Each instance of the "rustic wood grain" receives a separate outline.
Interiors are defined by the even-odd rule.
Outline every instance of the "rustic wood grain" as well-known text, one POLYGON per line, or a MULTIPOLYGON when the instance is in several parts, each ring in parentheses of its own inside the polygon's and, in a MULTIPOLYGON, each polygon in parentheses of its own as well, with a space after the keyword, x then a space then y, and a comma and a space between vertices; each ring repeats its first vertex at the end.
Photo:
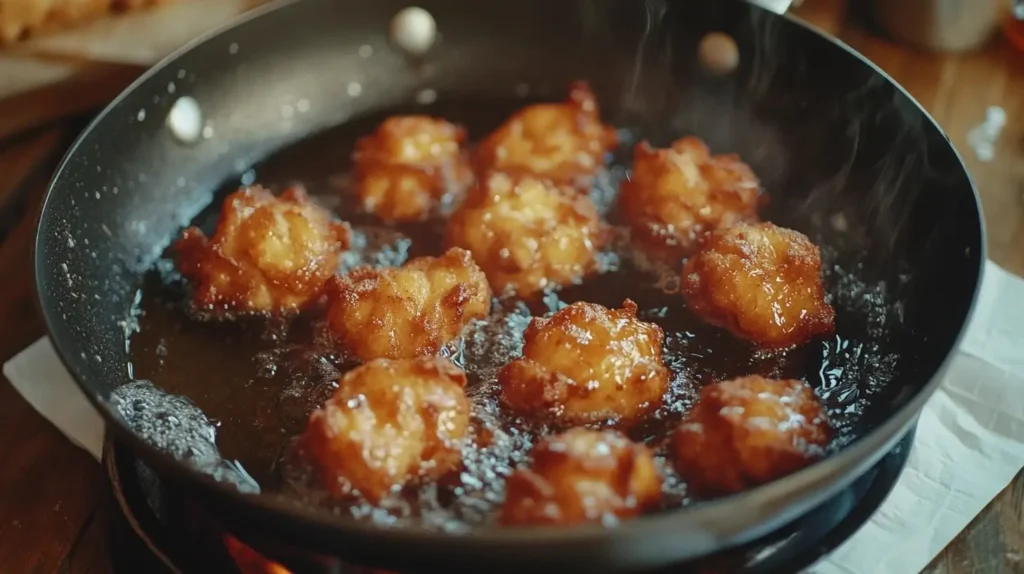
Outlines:
MULTIPOLYGON (((0 384, 0 437, 0 458, 4 468, 0 478, 0 572, 57 572, 78 539, 84 523, 93 513, 102 490, 103 478, 98 466, 87 453, 73 446, 48 422, 43 419, 19 396, 5 379, 0 384)), ((14 205, 24 213, 0 247, 0 269, 5 277, 0 293, 0 313, 6 327, 0 335, 0 361, 5 361, 43 333, 43 326, 35 309, 31 254, 36 214, 42 199, 48 175, 46 168, 52 169, 55 157, 66 146, 69 134, 62 130, 51 130, 0 152, 0 184, 4 185, 1 197, 12 198, 10 190, 25 186, 30 188, 19 201, 25 205, 14 205)))
MULTIPOLYGON (((26 181, 32 172, 39 169, 47 157, 61 151, 58 146, 63 134, 59 129, 52 129, 41 133, 31 134, 5 148, 0 155, 0 206, 6 205, 9 194, 26 181)), ((5 115, 8 108, 3 108, 5 115)))
POLYGON ((50 173, 70 139, 66 129, 55 129, 38 135, 10 148, 0 155, 0 185, 5 186, 0 193, 0 220, 14 216, 14 224, 8 229, 2 230, 5 237, 0 248, 0 268, 5 274, 3 287, 0 291, 0 315, 7 325, 18 325, 16 329, 6 328, 0 338, 0 359, 5 361, 40 336, 43 332, 43 325, 35 307, 35 291, 31 255, 34 239, 36 218, 50 173))
POLYGON ((59 571, 63 574, 107 574, 112 572, 110 557, 110 552, 107 545, 108 513, 117 511, 116 507, 105 492, 92 514, 84 521, 81 531, 74 544, 60 565, 59 571))
POLYGON ((27 131, 43 128, 56 122, 103 106, 115 97, 145 70, 133 64, 99 63, 81 63, 78 72, 65 81, 39 88, 7 98, 3 102, 3 112, 0 116, 0 142, 27 131))
MULTIPOLYGON (((915 51, 874 36, 847 22, 845 0, 806 0, 796 13, 824 30, 837 35, 874 60, 906 88, 937 119, 964 156, 980 190, 988 226, 990 258, 1013 272, 1024 275, 1024 56, 998 41, 974 54, 943 56, 915 51), (1003 106, 1009 118, 993 163, 980 162, 966 144, 967 132, 984 119, 985 109, 991 105, 1003 106)), ((102 503, 104 485, 99 466, 83 451, 71 445, 3 380, 0 384, 0 436, 18 438, 0 441, 0 458, 5 465, 0 478, 0 572, 109 572, 104 513, 114 510, 102 503)), ((4 288, 0 290, 0 314, 8 328, 0 331, 0 360, 5 361, 44 332, 34 304, 30 253, 35 220, 46 174, 73 129, 45 129, 0 145, 0 213, 19 214, 0 245, 0 270, 4 275, 4 288)), ((929 574, 994 573, 1024 572, 1024 477, 1022 473, 926 570, 929 574)), ((0 118, 10 118, 10 110, 0 101, 0 118)), ((37 110, 57 105, 56 100, 40 101, 37 110)), ((50 109, 51 117, 67 117, 63 109, 50 109)))

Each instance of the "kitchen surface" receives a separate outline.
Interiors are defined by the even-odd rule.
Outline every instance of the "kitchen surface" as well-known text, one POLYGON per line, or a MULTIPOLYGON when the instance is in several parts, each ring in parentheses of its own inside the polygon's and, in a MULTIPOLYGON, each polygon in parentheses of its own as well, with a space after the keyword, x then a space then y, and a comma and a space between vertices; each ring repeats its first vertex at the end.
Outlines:
MULTIPOLYGON (((32 252, 37 214, 50 176, 71 142, 100 106, 121 91, 145 66, 182 40, 254 6, 255 2, 214 2, 206 12, 191 6, 167 6, 134 18, 155 31, 169 17, 158 10, 175 11, 176 33, 148 42, 137 42, 138 28, 104 16, 83 28, 10 45, 0 52, 0 271, 6 279, 0 293, 0 315, 6 319, 0 333, 0 358, 4 363, 46 333, 33 295, 32 252), (140 46, 133 54, 123 51, 124 45, 140 46)), ((907 23, 925 20, 892 10, 883 22, 863 16, 859 0, 803 0, 790 13, 842 39, 892 76, 935 118, 962 155, 980 192, 985 217, 989 259, 1018 276, 1024 276, 1024 24, 986 25, 982 8, 953 31, 936 23, 930 33, 906 29, 907 23)), ((108 519, 114 507, 101 466, 40 415, 5 380, 0 382, 0 458, 0 572, 111 572, 111 551, 108 542, 108 519)), ((924 571, 931 574, 1024 572, 1024 473, 1019 474, 924 571)), ((940 2, 906 2, 917 5, 944 4, 940 2)))

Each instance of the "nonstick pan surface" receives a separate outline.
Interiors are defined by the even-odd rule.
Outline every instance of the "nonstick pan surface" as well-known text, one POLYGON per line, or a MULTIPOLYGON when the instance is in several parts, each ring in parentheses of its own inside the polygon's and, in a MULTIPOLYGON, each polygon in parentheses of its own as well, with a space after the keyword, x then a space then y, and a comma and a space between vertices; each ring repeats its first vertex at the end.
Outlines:
MULTIPOLYGON (((113 430, 157 470, 205 498, 244 539, 246 533, 287 537, 353 561, 395 568, 483 568, 495 570, 578 568, 601 571, 660 566, 719 551, 772 531, 838 491, 881 458, 909 428, 934 387, 970 313, 984 258, 982 219, 972 184, 954 148, 921 108, 879 70, 842 45, 794 21, 739 2, 532 1, 420 3, 436 20, 441 41, 422 58, 409 58, 387 43, 390 18, 407 5, 397 2, 306 0, 275 4, 173 56, 140 79, 96 120, 68 155, 54 179, 40 221, 35 262, 40 301, 55 347, 83 389, 95 402, 113 430), (685 133, 703 137, 713 150, 737 152, 754 168, 771 197, 766 218, 807 232, 836 253, 836 264, 883 291, 902 327, 876 340, 878 352, 898 357, 889 384, 867 397, 849 441, 828 458, 792 476, 742 494, 626 522, 616 528, 503 530, 486 528, 455 536, 416 527, 389 529, 322 513, 280 497, 247 493, 245 474, 220 460, 210 466, 206 428, 191 425, 197 415, 184 401, 134 404, 164 415, 127 420, 111 399, 132 378, 126 342, 142 280, 180 229, 216 200, 214 191, 243 180, 252 166, 285 147, 358 118, 427 99, 463 102, 466 114, 482 102, 522 97, 561 100, 569 81, 587 79, 596 91, 606 120, 661 145, 685 133), (696 59, 698 41, 712 30, 730 34, 738 44, 742 60, 734 74, 708 75, 696 59), (193 134, 169 128, 166 119, 184 95, 195 99, 205 126, 193 134)), ((852 312, 876 295, 862 290, 836 304, 852 312)))

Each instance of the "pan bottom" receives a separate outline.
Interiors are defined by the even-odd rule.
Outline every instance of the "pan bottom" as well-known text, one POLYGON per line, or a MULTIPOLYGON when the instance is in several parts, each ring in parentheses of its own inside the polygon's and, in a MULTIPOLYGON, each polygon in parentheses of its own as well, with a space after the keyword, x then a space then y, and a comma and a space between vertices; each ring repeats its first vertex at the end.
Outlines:
MULTIPOLYGON (((111 562, 116 572, 134 572, 138 571, 176 573, 238 571, 223 542, 227 533, 220 528, 214 518, 190 502, 184 493, 162 480, 132 454, 128 448, 108 438, 104 451, 104 464, 114 502, 108 515, 111 562)), ((690 563, 659 570, 659 574, 719 571, 748 573, 798 572, 811 565, 843 543, 865 523, 889 494, 907 462, 915 431, 914 426, 888 455, 843 491, 802 517, 773 533, 741 548, 690 563)), ((343 574, 365 574, 371 571, 345 564, 337 559, 311 555, 301 549, 290 548, 288 555, 300 556, 302 571, 343 574)))

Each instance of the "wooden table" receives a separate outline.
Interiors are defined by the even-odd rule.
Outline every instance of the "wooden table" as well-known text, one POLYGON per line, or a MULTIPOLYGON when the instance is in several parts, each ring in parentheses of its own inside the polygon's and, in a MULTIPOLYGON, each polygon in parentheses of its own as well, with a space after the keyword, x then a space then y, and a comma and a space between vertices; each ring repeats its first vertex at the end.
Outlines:
MULTIPOLYGON (((987 223, 991 259, 1010 270, 1024 276, 1024 56, 999 42, 973 55, 943 56, 921 53, 889 43, 844 23, 842 0, 809 0, 797 14, 844 38, 895 77, 933 114, 965 156, 981 192, 987 223), (982 121, 989 105, 1001 105, 1007 112, 1008 124, 1000 140, 996 160, 990 163, 979 162, 965 143, 966 132, 982 121)), ((109 572, 104 514, 108 512, 101 469, 85 452, 71 445, 56 429, 32 410, 4 379, 0 384, 0 455, 0 572, 109 572)), ((82 123, 72 121, 8 142, 0 150, 0 213, 9 214, 0 224, 4 233, 0 247, 0 270, 5 278, 0 294, 0 313, 8 327, 0 333, 0 361, 6 361, 45 332, 33 301, 31 250, 37 212, 50 171, 82 123)), ((1000 573, 1024 570, 1024 475, 1019 475, 925 571, 932 573, 1000 573)), ((0 103, 0 118, 6 113, 0 103)))

